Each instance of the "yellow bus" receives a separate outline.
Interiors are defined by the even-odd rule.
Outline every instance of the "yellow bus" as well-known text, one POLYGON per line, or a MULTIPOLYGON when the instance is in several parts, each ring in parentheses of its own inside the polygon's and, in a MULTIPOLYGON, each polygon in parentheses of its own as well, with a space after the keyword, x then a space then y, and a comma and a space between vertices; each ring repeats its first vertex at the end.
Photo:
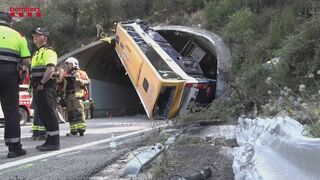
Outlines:
POLYGON ((136 21, 129 21, 125 22, 122 22, 117 25, 116 34, 116 44, 115 49, 137 93, 141 100, 147 115, 150 119, 157 118, 171 118, 175 117, 179 110, 181 100, 184 87, 186 81, 184 77, 177 71, 181 71, 177 64, 169 58, 164 58, 163 54, 159 51, 158 47, 153 44, 153 40, 143 31, 143 24, 137 24, 136 21))

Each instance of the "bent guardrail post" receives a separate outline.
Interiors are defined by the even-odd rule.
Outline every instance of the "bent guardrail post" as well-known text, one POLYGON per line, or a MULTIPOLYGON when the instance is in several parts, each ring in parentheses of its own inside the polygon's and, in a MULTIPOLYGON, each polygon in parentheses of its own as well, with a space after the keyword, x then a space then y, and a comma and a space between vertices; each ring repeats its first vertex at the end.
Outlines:
POLYGON ((142 168, 153 160, 164 151, 164 146, 160 143, 156 143, 148 148, 148 149, 135 156, 134 157, 125 167, 122 177, 137 177, 139 173, 142 168))

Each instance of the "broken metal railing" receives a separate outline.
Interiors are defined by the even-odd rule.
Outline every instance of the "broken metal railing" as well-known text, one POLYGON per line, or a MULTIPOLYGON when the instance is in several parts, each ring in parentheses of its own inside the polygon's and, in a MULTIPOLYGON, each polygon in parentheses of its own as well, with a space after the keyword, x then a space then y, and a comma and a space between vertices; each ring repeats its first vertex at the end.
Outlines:
POLYGON ((279 117, 275 118, 271 118, 263 119, 259 118, 255 119, 249 119, 239 118, 239 124, 236 130, 236 137, 237 141, 240 146, 236 150, 234 155, 233 168, 236 180, 245 179, 258 179, 265 180, 282 179, 299 180, 297 179, 312 180, 319 179, 320 175, 320 168, 319 164, 320 160, 320 139, 308 137, 306 135, 305 127, 298 122, 288 117, 279 117))

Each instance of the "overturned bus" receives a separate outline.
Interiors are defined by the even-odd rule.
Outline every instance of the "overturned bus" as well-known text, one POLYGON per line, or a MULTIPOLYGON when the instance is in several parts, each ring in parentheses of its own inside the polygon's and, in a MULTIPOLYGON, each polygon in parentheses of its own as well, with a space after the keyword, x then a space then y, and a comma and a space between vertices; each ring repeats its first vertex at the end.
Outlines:
POLYGON ((121 115, 131 115, 145 113, 150 119, 155 118, 172 118, 187 109, 189 104, 193 102, 203 105, 211 103, 214 98, 221 95, 226 86, 226 82, 225 78, 230 68, 229 66, 230 54, 229 50, 218 36, 208 31, 181 26, 177 27, 173 26, 156 27, 152 28, 146 23, 140 20, 118 22, 115 36, 97 41, 66 54, 59 58, 60 65, 67 58, 71 56, 75 57, 79 60, 81 69, 86 70, 91 80, 90 93, 95 103, 94 115, 106 115, 110 116, 121 115))

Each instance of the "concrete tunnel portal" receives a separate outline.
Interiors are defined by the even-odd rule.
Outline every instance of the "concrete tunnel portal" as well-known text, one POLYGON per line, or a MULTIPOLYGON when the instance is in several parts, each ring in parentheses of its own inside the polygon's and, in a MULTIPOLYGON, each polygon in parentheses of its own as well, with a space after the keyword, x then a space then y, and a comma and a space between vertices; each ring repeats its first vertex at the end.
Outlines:
MULTIPOLYGON (((111 41, 101 40, 91 43, 68 53, 58 58, 58 65, 65 68, 64 60, 70 57, 74 57, 79 60, 80 68, 86 71, 91 81, 89 89, 91 98, 94 100, 95 106, 94 116, 122 116, 127 115, 146 114, 138 96, 119 58, 115 50, 115 39, 111 37, 111 41)), ((229 72, 230 66, 219 68, 219 64, 226 64, 224 63, 220 63, 219 60, 228 61, 230 60, 230 53, 228 48, 222 43, 224 52, 223 58, 221 58, 221 52, 219 55, 220 42, 215 42, 213 38, 203 36, 198 33, 209 32, 207 31, 197 29, 189 32, 189 27, 186 27, 188 31, 180 27, 176 28, 173 26, 166 26, 162 27, 157 27, 154 29, 167 40, 176 51, 181 52, 186 44, 191 41, 197 44, 208 53, 199 64, 205 77, 217 80, 217 89, 215 93, 216 97, 220 95, 226 87, 225 77, 219 77, 224 75, 229 72), (219 48, 216 47, 218 43, 219 48)))

